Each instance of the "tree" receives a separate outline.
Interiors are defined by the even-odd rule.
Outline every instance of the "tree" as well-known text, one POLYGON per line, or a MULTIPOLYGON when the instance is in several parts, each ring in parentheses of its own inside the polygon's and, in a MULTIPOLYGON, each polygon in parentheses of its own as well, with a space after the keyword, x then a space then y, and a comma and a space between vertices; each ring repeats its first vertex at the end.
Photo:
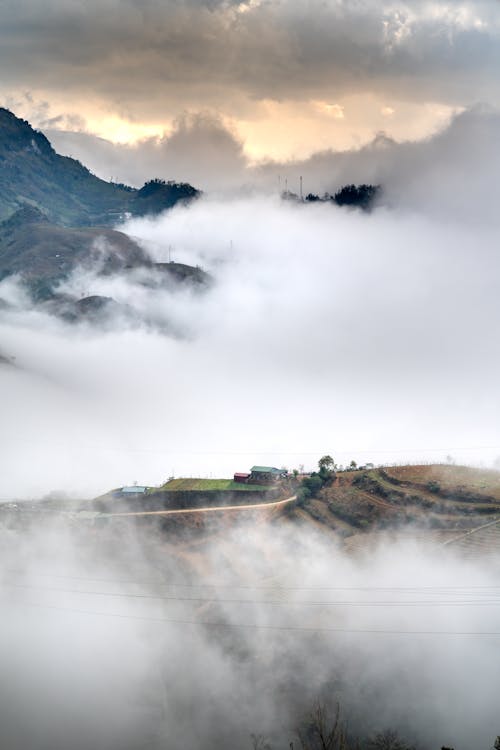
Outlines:
POLYGON ((500 750, 500 736, 497 736, 494 743, 493 748, 495 750, 500 750))
POLYGON ((303 725, 296 730, 298 736, 303 750, 348 750, 345 727, 341 719, 341 713, 339 704, 337 704, 332 717, 324 704, 318 702, 311 713, 307 718, 303 725))
POLYGON ((383 731, 378 733, 368 740, 367 746, 368 750, 415 750, 405 742, 404 742, 396 731, 389 729, 383 731))
POLYGON ((333 458, 329 455, 325 455, 319 459, 318 464, 320 470, 325 469, 328 471, 335 471, 335 463, 333 458))
POLYGON ((251 734, 252 750, 271 750, 271 747, 269 743, 266 738, 262 735, 251 734))
POLYGON ((367 211, 370 207, 380 190, 380 186, 364 184, 357 186, 351 184, 343 187, 334 195, 333 200, 338 206, 355 206, 367 211))

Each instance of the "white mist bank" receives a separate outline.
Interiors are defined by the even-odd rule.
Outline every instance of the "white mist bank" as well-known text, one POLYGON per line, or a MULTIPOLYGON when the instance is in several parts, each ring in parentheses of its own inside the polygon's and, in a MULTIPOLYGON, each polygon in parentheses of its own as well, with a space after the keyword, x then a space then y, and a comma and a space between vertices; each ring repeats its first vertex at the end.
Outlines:
POLYGON ((497 567, 485 562, 466 562, 441 549, 420 547, 404 539, 386 539, 354 559, 308 530, 291 530, 283 519, 279 527, 247 523, 210 530, 186 547, 131 526, 101 528, 92 532, 39 523, 18 533, 2 531, 1 563, 2 616, 0 646, 4 678, 0 714, 0 743, 15 750, 103 747, 110 748, 251 748, 250 733, 265 735, 277 749, 297 740, 295 730, 317 699, 332 707, 340 700, 351 733, 363 737, 391 726, 424 750, 446 745, 466 750, 490 747, 499 730, 497 704, 500 681, 497 668, 500 637, 497 567))
POLYGON ((107 295, 134 307, 149 324, 131 324, 120 318, 105 328, 67 325, 31 308, 9 279, 0 285, 0 295, 17 304, 1 314, 0 338, 2 354, 15 358, 14 367, 0 364, 2 473, 0 496, 37 496, 57 488, 91 495, 133 481, 156 484, 170 475, 230 475, 255 463, 310 467, 327 451, 341 461, 443 460, 448 454, 467 462, 491 462, 500 452, 498 420, 500 355, 493 345, 493 322, 497 319, 499 272, 496 228, 445 223, 402 212, 381 210, 365 215, 325 205, 299 206, 263 197, 234 201, 201 199, 187 208, 177 208, 154 220, 136 220, 124 227, 158 260, 166 260, 171 245, 173 260, 200 265, 214 275, 216 284, 205 294, 144 289, 130 277, 98 277, 86 268, 75 272, 61 290, 107 295))

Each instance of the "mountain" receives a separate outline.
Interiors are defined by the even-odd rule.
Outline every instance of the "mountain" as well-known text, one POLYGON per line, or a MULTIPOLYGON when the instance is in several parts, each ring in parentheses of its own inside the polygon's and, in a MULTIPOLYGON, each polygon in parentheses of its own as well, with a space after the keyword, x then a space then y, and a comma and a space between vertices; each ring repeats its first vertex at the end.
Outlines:
MULTIPOLYGON (((26 204, 0 225, 0 280, 15 274, 20 277, 32 300, 41 310, 72 323, 82 322, 103 324, 119 318, 121 322, 159 324, 143 318, 132 304, 119 304, 112 298, 81 292, 81 297, 58 291, 59 284, 79 266, 93 270, 97 276, 108 276, 119 273, 129 282, 131 290, 141 287, 153 290, 176 291, 188 287, 193 291, 203 292, 211 286, 213 279, 200 268, 178 263, 155 263, 135 241, 120 231, 105 227, 64 227, 53 224, 36 208, 26 204)), ((8 305, 0 296, 0 310, 8 305)), ((5 363, 0 352, 0 364, 5 363)))
POLYGON ((52 223, 36 208, 25 205, 0 225, 0 280, 12 274, 20 274, 36 300, 51 296, 53 286, 68 275, 76 265, 94 257, 103 271, 112 272, 130 266, 134 267, 151 265, 151 261, 144 251, 126 235, 118 231, 104 227, 81 227, 73 228, 58 226, 52 223))
POLYGON ((139 216, 154 214, 171 207, 180 201, 191 201, 201 193, 187 183, 166 182, 158 179, 151 180, 140 189, 104 181, 94 175, 77 160, 57 154, 46 137, 40 132, 32 128, 28 122, 17 117, 7 109, 0 108, 0 221, 5 220, 25 204, 33 206, 42 211, 51 222, 67 226, 89 226, 114 224, 126 215, 139 216))

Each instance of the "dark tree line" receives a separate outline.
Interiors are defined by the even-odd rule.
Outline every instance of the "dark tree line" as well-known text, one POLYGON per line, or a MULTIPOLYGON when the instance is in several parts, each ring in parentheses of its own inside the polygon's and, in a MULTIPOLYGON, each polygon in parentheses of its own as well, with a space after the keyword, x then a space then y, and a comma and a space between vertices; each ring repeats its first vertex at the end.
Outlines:
POLYGON ((332 202, 339 206, 346 206, 357 207, 368 211, 372 206, 375 199, 380 192, 380 186, 367 184, 356 185, 352 184, 344 186, 333 195, 326 193, 321 197, 310 192, 305 198, 306 202, 332 202))

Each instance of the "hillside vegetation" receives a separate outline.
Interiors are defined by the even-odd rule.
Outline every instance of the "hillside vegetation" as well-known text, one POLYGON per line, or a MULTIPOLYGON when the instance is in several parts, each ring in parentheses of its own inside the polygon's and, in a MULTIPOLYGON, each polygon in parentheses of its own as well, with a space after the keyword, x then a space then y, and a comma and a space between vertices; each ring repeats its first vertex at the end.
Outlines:
POLYGON ((340 472, 312 497, 305 499, 289 512, 290 520, 311 522, 346 538, 377 531, 410 528, 416 531, 432 533, 443 538, 455 536, 459 533, 500 518, 500 472, 447 465, 383 467, 381 468, 340 472))
POLYGON ((91 258, 92 254, 98 255, 97 261, 102 270, 112 271, 128 266, 150 265, 150 261, 142 249, 126 235, 121 232, 108 228, 79 227, 73 228, 54 225, 37 209, 28 206, 24 206, 0 225, 0 280, 12 274, 20 274, 27 283, 35 298, 50 296, 52 286, 70 273, 77 264, 91 258))
POLYGON ((95 176, 77 160, 57 154, 46 137, 40 132, 33 129, 29 123, 17 117, 7 109, 0 108, 0 221, 4 220, 25 204, 38 208, 54 223, 69 226, 113 225, 127 213, 136 216, 154 214, 171 207, 180 201, 191 200, 199 195, 198 191, 189 184, 153 179, 139 189, 108 182, 95 176))

